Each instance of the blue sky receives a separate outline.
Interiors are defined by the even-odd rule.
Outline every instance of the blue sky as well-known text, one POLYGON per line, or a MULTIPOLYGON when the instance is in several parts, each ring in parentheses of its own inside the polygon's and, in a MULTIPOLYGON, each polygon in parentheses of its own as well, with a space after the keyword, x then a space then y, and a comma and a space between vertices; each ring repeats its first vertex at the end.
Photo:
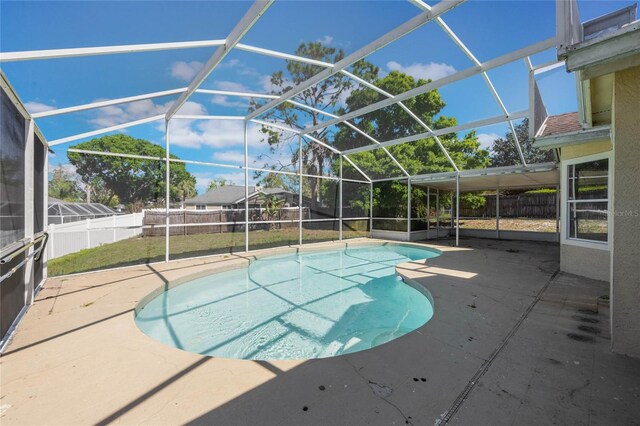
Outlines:
MULTIPOLYGON (((83 1, 61 2, 1 2, 0 7, 0 50, 13 51, 177 41, 223 39, 250 6, 249 2, 234 1, 164 2, 103 2, 83 1)), ((54 60, 5 63, 2 67, 23 101, 34 111, 77 105, 97 100, 129 96, 185 86, 216 48, 205 48, 122 55, 111 55, 54 60)), ((242 40, 245 44, 292 53, 301 42, 319 40, 351 53, 421 12, 406 1, 281 1, 276 2, 242 40)), ((471 0, 443 16, 445 20, 481 62, 554 36, 554 1, 489 1, 471 0)), ((382 73, 399 69, 416 77, 439 78, 473 65, 437 25, 430 23, 366 58, 380 67, 382 73)), ((185 159, 233 164, 242 164, 242 122, 181 121, 173 124, 172 152, 185 159)), ((161 113, 175 100, 175 96, 140 103, 41 119, 37 123, 47 138, 51 140, 161 113)), ((269 89, 268 75, 285 67, 285 61, 241 51, 233 51, 206 81, 201 88, 263 92, 269 89)), ((500 115, 500 110, 480 76, 443 87, 440 91, 447 104, 443 114, 456 117, 460 123, 500 115)), ((488 72, 509 111, 519 111, 527 108, 527 71, 523 60, 488 72)), ((551 114, 576 110, 574 80, 561 68, 538 78, 542 95, 551 114)), ((206 96, 197 94, 182 112, 198 114, 229 115, 246 115, 246 102, 239 98, 206 96)), ((196 174, 200 191, 212 177, 242 182, 242 170, 189 166, 189 170, 196 174)), ((586 20, 628 5, 631 1, 579 1, 581 19, 586 20)), ((163 144, 163 134, 159 124, 152 123, 126 130, 129 134, 163 144)), ((507 130, 506 124, 477 129, 484 144, 507 130)), ((250 154, 254 158, 265 152, 255 126, 250 131, 250 154)), ((58 146, 51 160, 53 165, 66 163, 66 147, 71 144, 58 146)), ((551 50, 533 57, 534 65, 554 59, 555 52, 551 50)))

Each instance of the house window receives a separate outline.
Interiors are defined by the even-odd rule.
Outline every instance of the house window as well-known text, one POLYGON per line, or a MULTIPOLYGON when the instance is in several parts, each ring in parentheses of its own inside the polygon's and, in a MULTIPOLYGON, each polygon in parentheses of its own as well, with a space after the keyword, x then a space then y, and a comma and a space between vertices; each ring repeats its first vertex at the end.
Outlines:
POLYGON ((572 240, 601 243, 608 243, 609 178, 609 159, 605 157, 589 161, 577 162, 566 165, 567 180, 566 219, 566 240, 572 240))
POLYGON ((207 209, 206 205, 202 204, 197 204, 196 206, 196 210, 205 210, 207 209))

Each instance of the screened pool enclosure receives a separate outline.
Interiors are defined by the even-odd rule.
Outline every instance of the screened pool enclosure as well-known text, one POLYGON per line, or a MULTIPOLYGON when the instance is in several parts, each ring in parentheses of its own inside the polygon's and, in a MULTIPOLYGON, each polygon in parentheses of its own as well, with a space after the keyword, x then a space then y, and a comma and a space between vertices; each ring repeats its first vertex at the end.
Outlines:
MULTIPOLYGON (((105 250, 81 267, 78 260, 61 258, 59 274, 215 254, 370 236, 409 241, 450 237, 455 244, 468 230, 460 228, 462 195, 480 191, 495 193, 494 209, 481 219, 494 222, 484 236, 501 237, 500 212, 510 189, 557 188, 559 175, 555 159, 534 156, 525 141, 533 137, 548 115, 542 98, 549 94, 539 87, 541 77, 564 65, 555 56, 557 46, 571 44, 575 2, 545 3, 548 25, 522 46, 488 44, 477 57, 470 46, 479 47, 482 30, 473 39, 460 36, 446 21, 487 9, 481 4, 459 0, 442 1, 430 6, 421 0, 393 3, 398 16, 390 16, 383 33, 357 48, 331 48, 318 57, 308 43, 294 54, 242 42, 277 26, 279 13, 305 7, 308 3, 261 1, 245 5, 231 31, 217 39, 2 52, 2 163, 3 167, 2 232, 3 256, 21 246, 21 253, 2 265, 2 277, 32 295, 47 275, 47 262, 36 263, 48 225, 59 223, 51 209, 64 216, 65 203, 50 204, 47 222, 48 184, 47 170, 60 169, 60 173, 84 173, 77 184, 93 191, 94 205, 73 205, 85 227, 80 230, 53 226, 49 245, 71 240, 95 241, 79 247, 102 251, 110 244, 95 243, 97 232, 114 236, 109 242, 123 259, 110 263, 97 258, 115 258, 105 250), (38 69, 45 60, 81 77, 83 67, 91 65, 103 75, 117 73, 127 79, 126 70, 110 70, 108 63, 114 57, 158 63, 175 52, 171 73, 189 85, 114 97, 103 92, 104 85, 86 95, 87 103, 48 106, 19 99, 24 88, 14 82, 18 75, 42 76, 38 69), (442 73, 405 80, 406 86, 389 84, 400 64, 386 63, 390 73, 378 75, 377 54, 391 50, 404 39, 418 61, 444 61, 421 48, 425 40, 439 41, 458 62, 442 73), (480 150, 479 134, 508 134, 506 148, 511 164, 494 164, 486 151, 477 162, 468 152, 480 150), (244 187, 239 197, 228 202, 233 208, 218 208, 218 202, 184 203, 218 185, 244 187), (450 117, 447 100, 460 111, 459 94, 474 94, 460 121, 450 117), (238 82, 221 81, 217 73, 234 68, 238 82), (262 78, 263 92, 247 90, 250 80, 262 78), (34 278, 19 279, 20 268, 35 269, 34 278), (237 69, 239 63, 250 64, 257 58, 263 58, 254 68, 237 69), (318 92, 335 96, 328 101, 317 103, 318 92), (288 70, 280 80, 271 74, 279 68, 288 70), (92 127, 88 131, 77 124, 77 116, 92 127), (127 206, 116 221, 115 205, 127 206), (16 179, 9 179, 4 170, 16 170, 16 179), (101 210, 92 218, 83 210, 101 210), (142 222, 124 221, 127 214, 142 222), (100 191, 99 185, 119 190, 100 191), (235 114, 219 113, 224 107, 235 114), (18 179, 24 165, 25 179, 18 179), (98 213, 104 222, 93 221, 98 213), (119 239, 117 229, 126 230, 119 239)), ((13 311, 4 310, 7 284, 3 282, 3 336, 10 322, 29 301, 18 303, 13 311)), ((38 84, 38 99, 48 99, 47 86, 38 84)), ((540 239, 558 241, 556 227, 540 239)), ((363 2, 356 7, 377 7, 363 2)))

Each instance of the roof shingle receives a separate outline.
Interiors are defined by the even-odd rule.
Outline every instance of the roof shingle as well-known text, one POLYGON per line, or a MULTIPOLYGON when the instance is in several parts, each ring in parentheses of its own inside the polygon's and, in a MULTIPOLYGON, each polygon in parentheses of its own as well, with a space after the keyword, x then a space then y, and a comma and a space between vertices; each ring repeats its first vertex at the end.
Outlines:
POLYGON ((572 112, 558 115, 549 116, 546 121, 541 135, 538 137, 545 137, 579 131, 582 129, 579 119, 578 112, 572 112))

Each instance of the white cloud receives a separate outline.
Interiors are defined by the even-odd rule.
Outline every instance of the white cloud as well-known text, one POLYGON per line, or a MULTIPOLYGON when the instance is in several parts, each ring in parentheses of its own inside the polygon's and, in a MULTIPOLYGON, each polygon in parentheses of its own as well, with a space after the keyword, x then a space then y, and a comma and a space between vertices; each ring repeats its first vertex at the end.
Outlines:
MULTIPOLYGON (((115 105, 102 108, 95 111, 95 117, 88 121, 98 128, 108 127, 157 115, 166 113, 174 101, 172 100, 162 104, 155 104, 152 100, 148 99, 121 105, 115 105)), ((207 114, 206 108, 201 104, 189 101, 183 105, 179 111, 180 114, 203 115, 207 114)), ((105 99, 98 99, 93 102, 101 101, 105 99)))
POLYGON ((240 83, 229 81, 216 81, 214 85, 216 89, 221 90, 229 91, 244 92, 249 92, 249 89, 244 85, 240 83))
POLYGON ((231 59, 224 61, 218 66, 221 68, 232 68, 238 66, 242 65, 241 64, 240 60, 236 59, 231 59))
MULTIPOLYGON (((249 105, 248 98, 240 98, 221 95, 213 95, 210 100, 212 104, 230 108, 234 108, 247 110, 249 105)), ((218 90, 238 92, 252 92, 246 86, 240 83, 229 81, 216 81, 214 84, 214 88, 218 90)))
POLYGON ((197 61, 188 62, 180 61, 172 64, 170 70, 171 74, 173 77, 186 82, 190 82, 202 68, 205 65, 201 62, 197 61))
MULTIPOLYGON (((271 79, 271 75, 262 75, 259 79, 259 84, 262 88, 264 92, 269 94, 273 92, 279 92, 280 89, 279 86, 272 84, 271 79)), ((283 82, 283 86, 285 87, 294 85, 291 81, 285 78, 283 82)))
POLYGON ((77 174, 76 167, 70 163, 66 163, 54 164, 50 162, 49 161, 48 168, 48 174, 52 174, 54 170, 61 168, 65 171, 64 172, 74 177, 76 177, 76 172, 77 174))
POLYGON ((426 64, 416 63, 406 66, 403 65, 395 61, 389 61, 387 64, 387 68, 391 71, 399 71, 407 74, 417 79, 427 79, 436 80, 452 74, 456 72, 456 69, 452 66, 448 64, 431 62, 426 64))
POLYGON ((328 35, 324 35, 324 36, 316 40, 316 41, 321 43, 324 45, 328 45, 332 44, 334 39, 333 37, 328 35))
POLYGON ((477 138, 480 143, 482 149, 491 149, 493 143, 496 139, 500 138, 500 135, 493 133, 479 133, 481 134, 477 134, 477 138))
MULTIPOLYGON (((244 125, 242 121, 236 120, 173 120, 170 129, 170 139, 172 144, 184 147, 195 148, 206 146, 217 148, 231 148, 243 145, 244 125)), ((250 126, 248 130, 248 141, 250 145, 255 146, 261 145, 260 140, 263 136, 259 131, 259 126, 250 126)))
POLYGON ((247 100, 232 100, 233 99, 227 96, 219 95, 214 95, 210 101, 212 104, 230 108, 248 109, 248 105, 249 105, 247 100))
POLYGON ((198 173, 192 174, 194 175, 196 179, 196 190, 198 194, 200 194, 205 193, 212 178, 207 176, 201 176, 200 177, 198 173))
MULTIPOLYGON (((213 154, 213 160, 229 163, 240 164, 244 164, 244 152, 240 151, 218 151, 213 154)), ((250 155, 248 159, 250 165, 254 160, 250 155)))
POLYGON ((28 113, 36 113, 53 110, 57 108, 54 106, 39 102, 35 101, 29 101, 24 104, 25 108, 30 112, 28 113))

